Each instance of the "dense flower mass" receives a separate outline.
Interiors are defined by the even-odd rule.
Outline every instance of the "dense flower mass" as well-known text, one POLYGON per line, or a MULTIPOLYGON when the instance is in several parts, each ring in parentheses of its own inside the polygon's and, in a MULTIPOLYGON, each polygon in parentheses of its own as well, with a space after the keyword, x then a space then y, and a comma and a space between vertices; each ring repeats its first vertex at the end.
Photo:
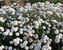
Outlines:
POLYGON ((21 7, 15 3, 13 5, 9 6, 2 6, 0 10, 0 50, 63 50, 63 4, 61 3, 56 3, 58 4, 51 3, 47 1, 45 3, 41 2, 43 3, 39 2, 31 5, 32 4, 28 3, 23 7, 21 5, 21 7))

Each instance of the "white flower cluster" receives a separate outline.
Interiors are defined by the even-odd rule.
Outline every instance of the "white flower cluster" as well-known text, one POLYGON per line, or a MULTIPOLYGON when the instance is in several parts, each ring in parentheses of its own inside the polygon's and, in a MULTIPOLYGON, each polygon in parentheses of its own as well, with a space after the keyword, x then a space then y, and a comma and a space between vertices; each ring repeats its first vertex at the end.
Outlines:
POLYGON ((0 50, 3 50, 4 49, 4 45, 1 45, 0 48, 0 50))
POLYGON ((63 35, 61 33, 57 35, 55 41, 57 43, 59 43, 61 38, 62 38, 63 35))
POLYGON ((0 22, 5 22, 6 19, 3 19, 3 17, 0 17, 0 22))
POLYGON ((13 5, 9 6, 2 6, 0 10, 0 50, 63 50, 63 4, 61 3, 56 3, 58 4, 51 3, 47 1, 44 3, 43 2, 41 3, 42 2, 35 3, 31 5, 32 4, 28 3, 24 6, 25 7, 19 6, 15 3, 13 5), (61 47, 58 47, 59 46, 61 47))

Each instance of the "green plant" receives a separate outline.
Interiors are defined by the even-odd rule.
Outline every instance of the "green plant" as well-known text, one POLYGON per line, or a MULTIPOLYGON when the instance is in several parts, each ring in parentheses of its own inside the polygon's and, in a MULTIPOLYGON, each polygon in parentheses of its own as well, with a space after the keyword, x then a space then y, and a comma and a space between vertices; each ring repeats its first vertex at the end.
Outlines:
POLYGON ((5 3, 4 1, 0 1, 0 7, 6 4, 5 3))

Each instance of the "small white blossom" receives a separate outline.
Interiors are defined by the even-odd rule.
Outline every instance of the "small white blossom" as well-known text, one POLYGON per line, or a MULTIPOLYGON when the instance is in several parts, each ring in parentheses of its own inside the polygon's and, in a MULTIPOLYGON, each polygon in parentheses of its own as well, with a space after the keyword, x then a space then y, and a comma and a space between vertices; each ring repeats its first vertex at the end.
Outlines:
POLYGON ((0 22, 5 22, 6 19, 3 19, 3 17, 0 17, 0 22))
POLYGON ((59 30, 55 30, 55 34, 59 34, 59 30))
POLYGON ((2 27, 0 27, 0 30, 3 31, 4 31, 4 28, 2 27))
POLYGON ((18 31, 16 34, 15 32, 16 36, 20 36, 19 35, 18 31))
POLYGON ((54 13, 51 11, 47 11, 47 14, 52 15, 54 13))
POLYGON ((11 32, 10 31, 9 36, 12 36, 14 34, 11 32))
POLYGON ((5 49, 7 50, 8 48, 8 46, 5 46, 5 49))
POLYGON ((8 42, 11 44, 13 44, 13 41, 8 42))
POLYGON ((30 48, 27 46, 25 46, 25 50, 28 50, 30 48))
POLYGON ((8 49, 11 50, 12 50, 12 46, 9 46, 8 49))
POLYGON ((41 28, 46 29, 46 27, 44 26, 41 28))

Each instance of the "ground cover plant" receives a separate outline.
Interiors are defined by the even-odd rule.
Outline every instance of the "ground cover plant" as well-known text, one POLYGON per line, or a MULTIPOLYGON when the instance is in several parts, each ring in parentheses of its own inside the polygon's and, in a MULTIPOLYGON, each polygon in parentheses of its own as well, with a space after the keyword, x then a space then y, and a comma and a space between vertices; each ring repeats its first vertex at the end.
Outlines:
POLYGON ((20 6, 15 3, 13 5, 9 6, 2 6, 0 9, 0 50, 63 50, 63 4, 61 3, 56 3, 58 4, 51 3, 47 1, 44 3, 45 2, 40 2, 32 4, 32 5, 29 3, 27 3, 24 7, 20 6))

